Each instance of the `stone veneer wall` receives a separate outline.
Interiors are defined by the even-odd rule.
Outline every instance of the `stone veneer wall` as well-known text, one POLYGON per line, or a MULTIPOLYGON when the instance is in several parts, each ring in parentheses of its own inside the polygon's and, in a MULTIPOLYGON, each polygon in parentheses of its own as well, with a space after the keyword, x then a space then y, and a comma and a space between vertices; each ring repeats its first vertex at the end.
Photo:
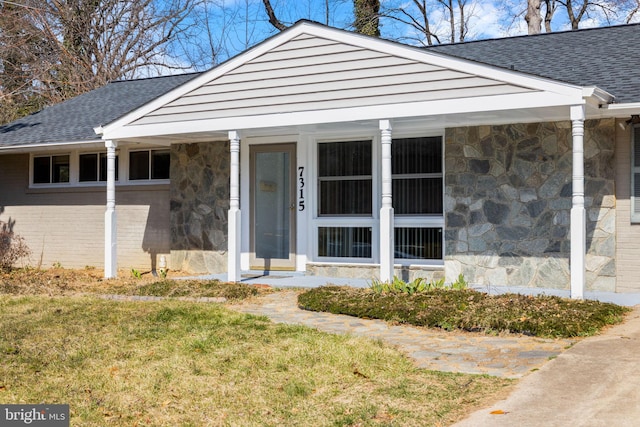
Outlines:
POLYGON ((227 217, 229 206, 229 173, 230 158, 228 141, 212 142, 172 145, 171 154, 170 222, 171 226, 171 253, 170 268, 193 272, 223 273, 227 271, 227 217))
MULTIPOLYGON (((445 165, 445 267, 447 280, 453 280, 461 271, 471 284, 569 289, 570 224, 572 163, 571 124, 566 122, 456 128, 446 130, 445 165)), ((599 120, 585 122, 585 205, 587 213, 587 289, 615 291, 615 271, 614 120, 599 120)))

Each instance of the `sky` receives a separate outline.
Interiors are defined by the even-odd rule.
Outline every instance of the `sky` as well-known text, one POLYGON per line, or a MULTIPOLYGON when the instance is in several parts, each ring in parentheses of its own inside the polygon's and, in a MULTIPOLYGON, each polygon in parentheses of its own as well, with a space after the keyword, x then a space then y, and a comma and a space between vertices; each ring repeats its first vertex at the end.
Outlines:
MULTIPOLYGON (((175 48, 175 56, 187 70, 199 71, 220 63, 259 43, 278 32, 269 22, 261 0, 206 0, 193 14, 190 40, 175 48)), ((524 15, 527 0, 466 0, 466 15, 469 19, 466 41, 528 34, 524 15)), ((301 19, 308 19, 339 28, 353 30, 353 0, 270 0, 279 20, 289 26, 301 19), (327 15, 327 3, 330 8, 327 15)), ((392 19, 387 18, 380 21, 381 37, 419 46, 422 36, 410 27, 392 19)), ((595 9, 580 23, 580 28, 597 27, 624 23, 626 16, 625 10, 617 16, 605 16, 600 9, 595 9)), ((449 42, 449 24, 442 8, 434 7, 429 14, 430 23, 443 42, 449 42)), ((558 9, 552 22, 554 31, 570 30, 565 10, 558 9)), ((381 0, 383 10, 403 6, 412 11, 413 0, 381 0)), ((624 0, 600 0, 604 2, 619 2, 624 0)), ((634 18, 636 23, 640 20, 640 14, 634 18)), ((418 15, 413 8, 413 16, 418 15)), ((637 0, 625 0, 630 3, 637 0)))

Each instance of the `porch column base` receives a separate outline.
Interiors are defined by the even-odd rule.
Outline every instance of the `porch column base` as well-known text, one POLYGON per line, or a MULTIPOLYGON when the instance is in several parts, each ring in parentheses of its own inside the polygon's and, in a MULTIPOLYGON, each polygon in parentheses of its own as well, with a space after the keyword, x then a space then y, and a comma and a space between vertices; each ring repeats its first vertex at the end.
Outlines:
POLYGON ((228 213, 228 229, 229 233, 228 244, 228 282, 241 282, 240 254, 241 210, 231 208, 228 213))
POLYGON ((380 211, 380 280, 384 282, 389 282, 393 281, 394 271, 394 208, 384 207, 380 211))
POLYGON ((571 245, 570 264, 571 286, 570 295, 572 299, 583 299, 583 292, 585 285, 585 264, 586 240, 584 231, 586 228, 586 213, 584 207, 573 207, 571 210, 571 222, 570 239, 571 245))
POLYGON ((117 277, 117 240, 116 236, 117 232, 117 215, 115 210, 107 210, 105 213, 105 256, 104 277, 108 279, 117 277))

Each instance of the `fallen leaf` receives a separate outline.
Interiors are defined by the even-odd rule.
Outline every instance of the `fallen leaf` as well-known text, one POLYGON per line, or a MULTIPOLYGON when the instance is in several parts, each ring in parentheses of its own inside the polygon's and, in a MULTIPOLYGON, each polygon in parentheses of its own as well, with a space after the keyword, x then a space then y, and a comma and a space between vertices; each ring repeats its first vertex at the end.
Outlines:
POLYGON ((6 391, 6 386, 4 385, 0 385, 0 391, 6 391))
POLYGON ((492 415, 503 415, 508 413, 502 410, 495 410, 489 413, 492 415))

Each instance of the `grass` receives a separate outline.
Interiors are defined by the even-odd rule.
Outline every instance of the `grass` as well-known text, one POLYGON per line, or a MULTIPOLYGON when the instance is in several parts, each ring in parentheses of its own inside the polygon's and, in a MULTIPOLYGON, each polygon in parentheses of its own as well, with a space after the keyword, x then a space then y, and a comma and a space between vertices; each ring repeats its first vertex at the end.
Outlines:
POLYGON ((613 304, 584 300, 573 300, 551 296, 527 296, 514 294, 490 295, 468 289, 462 290, 434 289, 409 295, 405 293, 376 293, 369 289, 358 289, 346 287, 328 286, 309 290, 299 295, 298 300, 300 307, 309 310, 345 314, 365 318, 375 318, 420 326, 437 327, 449 330, 458 329, 466 331, 491 332, 510 332, 545 337, 570 337, 594 335, 608 325, 619 323, 630 309, 613 304))
POLYGON ((96 426, 166 426, 235 425, 403 426, 448 425, 476 407, 496 399, 512 382, 483 376, 438 373, 418 369, 396 351, 376 341, 322 333, 305 327, 273 324, 265 317, 234 313, 217 304, 203 304, 172 300, 153 302, 118 302, 86 296, 63 297, 0 295, 0 401, 7 403, 69 403, 71 410, 71 425, 96 426))
MULTIPOLYGON (((54 296, 85 294, 111 294, 174 297, 221 297, 231 300, 245 299, 267 291, 243 284, 225 283, 215 280, 184 280, 160 279, 147 273, 137 278, 130 275, 120 274, 124 278, 106 280, 102 278, 102 272, 94 269, 76 270, 56 268, 46 270, 28 269, 17 269, 6 272, 0 272, 0 294, 26 295, 43 294, 54 296)), ((174 273, 175 276, 180 276, 180 272, 174 273)))

